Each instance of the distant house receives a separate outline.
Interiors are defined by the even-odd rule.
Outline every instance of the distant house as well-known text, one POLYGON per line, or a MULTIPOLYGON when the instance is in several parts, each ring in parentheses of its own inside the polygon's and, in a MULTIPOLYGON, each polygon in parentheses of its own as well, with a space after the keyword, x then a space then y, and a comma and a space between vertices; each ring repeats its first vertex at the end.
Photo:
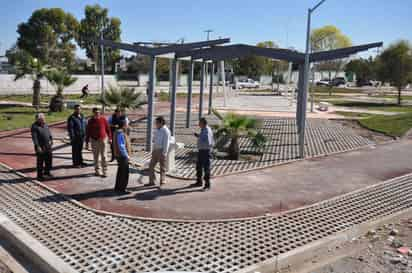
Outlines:
POLYGON ((9 64, 8 59, 6 56, 0 56, 0 74, 6 74, 13 73, 14 70, 13 65, 9 64))

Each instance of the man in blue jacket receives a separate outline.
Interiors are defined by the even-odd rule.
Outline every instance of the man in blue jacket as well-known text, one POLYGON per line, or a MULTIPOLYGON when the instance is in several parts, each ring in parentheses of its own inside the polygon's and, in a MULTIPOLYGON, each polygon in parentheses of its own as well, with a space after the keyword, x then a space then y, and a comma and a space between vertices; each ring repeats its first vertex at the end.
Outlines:
POLYGON ((119 193, 123 194, 127 193, 126 189, 128 184, 129 176, 129 161, 131 153, 132 152, 129 138, 126 132, 128 125, 127 120, 121 120, 118 124, 118 128, 115 132, 113 136, 113 151, 114 155, 118 162, 118 168, 116 178, 116 182, 114 190, 119 193))
POLYGON ((72 147, 72 154, 73 166, 78 168, 86 166, 83 160, 82 153, 86 132, 86 120, 82 113, 81 114, 81 109, 80 105, 75 105, 73 114, 68 118, 67 123, 67 128, 71 143, 72 147))

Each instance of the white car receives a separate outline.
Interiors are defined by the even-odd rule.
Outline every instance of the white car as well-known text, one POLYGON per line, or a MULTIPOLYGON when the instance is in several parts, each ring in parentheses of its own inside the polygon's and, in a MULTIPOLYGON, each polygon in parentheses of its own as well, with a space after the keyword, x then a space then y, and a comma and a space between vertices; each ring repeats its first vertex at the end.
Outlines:
POLYGON ((258 88, 260 87, 260 83, 249 78, 246 80, 238 80, 236 84, 237 89, 250 88, 258 88))

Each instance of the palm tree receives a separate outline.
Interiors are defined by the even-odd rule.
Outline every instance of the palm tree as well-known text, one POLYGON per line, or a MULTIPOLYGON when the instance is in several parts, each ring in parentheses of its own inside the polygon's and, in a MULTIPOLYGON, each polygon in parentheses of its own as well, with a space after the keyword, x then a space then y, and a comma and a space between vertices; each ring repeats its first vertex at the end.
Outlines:
POLYGON ((114 106, 121 109, 136 109, 147 103, 146 102, 143 97, 144 97, 142 92, 137 92, 134 88, 122 87, 117 87, 109 85, 109 89, 106 89, 104 98, 100 99, 100 102, 106 106, 114 106))
POLYGON ((64 101, 63 92, 64 88, 65 88, 73 84, 77 79, 77 78, 71 76, 67 71, 68 70, 60 69, 62 70, 56 69, 54 69, 47 72, 46 76, 50 83, 55 87, 56 91, 56 95, 51 99, 49 107, 51 112, 59 112, 63 111, 64 101))
POLYGON ((247 137, 251 140, 253 145, 256 147, 262 148, 268 140, 259 130, 262 126, 261 121, 257 120, 257 119, 235 114, 236 113, 229 113, 223 116, 217 111, 213 109, 213 112, 217 118, 221 121, 220 124, 215 126, 215 135, 217 140, 218 146, 223 147, 230 142, 229 146, 227 150, 230 160, 239 160, 240 154, 239 139, 242 137, 247 137))
POLYGON ((47 72, 49 68, 48 66, 42 64, 42 63, 25 51, 20 51, 16 61, 16 70, 15 81, 25 77, 26 75, 30 75, 33 81, 33 88, 32 86, 33 91, 32 104, 36 109, 38 111, 40 107, 40 98, 41 84, 40 80, 44 77, 47 72))

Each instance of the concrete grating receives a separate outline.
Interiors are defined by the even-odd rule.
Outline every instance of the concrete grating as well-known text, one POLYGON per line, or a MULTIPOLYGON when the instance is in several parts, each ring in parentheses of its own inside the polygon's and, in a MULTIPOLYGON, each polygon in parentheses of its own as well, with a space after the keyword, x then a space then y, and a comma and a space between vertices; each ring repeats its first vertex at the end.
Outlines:
POLYGON ((98 215, 91 211, 81 207, 61 195, 52 193, 34 182, 10 172, 2 167, 0 174, 0 213, 4 214, 79 272, 113 272, 117 273, 167 271, 224 272, 235 272, 293 250, 341 231, 345 231, 356 225, 380 218, 412 207, 412 174, 408 175, 301 209, 278 215, 231 221, 199 222, 160 221, 132 219, 106 215, 98 215))
MULTIPOLYGON (((262 155, 256 156, 259 150, 252 145, 251 141, 246 138, 240 139, 240 145, 241 151, 250 155, 254 156, 254 160, 226 160, 214 158, 212 161, 212 176, 220 176, 272 166, 297 160, 299 157, 298 142, 298 138, 295 119, 287 118, 272 118, 268 119, 263 119, 263 124, 262 133, 267 137, 268 141, 265 146, 261 149, 262 155)), ((374 144, 366 138, 356 135, 350 128, 346 128, 335 122, 322 119, 308 119, 305 139, 306 143, 305 148, 305 154, 307 158, 337 153, 355 149, 374 144)), ((185 148, 177 150, 176 157, 176 170, 170 174, 179 178, 184 178, 193 179, 196 177, 195 170, 195 161, 193 155, 196 146, 195 143, 196 139, 193 135, 194 130, 197 130, 197 117, 193 116, 191 129, 185 128, 185 118, 182 113, 178 113, 176 124, 176 141, 185 143, 185 148)), ((145 120, 141 120, 133 125, 132 132, 132 137, 139 140, 134 146, 137 151, 142 150, 144 146, 146 126, 145 120)), ((138 154, 132 159, 135 164, 141 165, 150 160, 151 155, 146 152, 142 158, 142 154, 138 154)), ((211 124, 216 124, 218 121, 215 116, 206 116, 211 124)))

